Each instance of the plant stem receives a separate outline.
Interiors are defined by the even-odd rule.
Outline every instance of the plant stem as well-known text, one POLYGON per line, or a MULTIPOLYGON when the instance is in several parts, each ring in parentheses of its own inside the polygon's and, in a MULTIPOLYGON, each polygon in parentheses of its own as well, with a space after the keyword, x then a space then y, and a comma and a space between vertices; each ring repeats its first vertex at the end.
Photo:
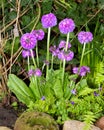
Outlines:
POLYGON ((27 58, 28 68, 28 72, 30 68, 29 63, 29 55, 27 58))
POLYGON ((80 66, 82 66, 82 63, 84 55, 86 44, 87 43, 84 43, 82 53, 80 62, 80 66))
MULTIPOLYGON (((49 61, 49 48, 50 38, 51 28, 49 26, 48 30, 47 43, 47 54, 46 59, 48 63, 49 61)), ((49 65, 47 65, 46 68, 46 81, 48 79, 48 75, 49 65)))
POLYGON ((69 38, 70 34, 69 36, 70 33, 68 33, 67 36, 67 38, 65 50, 66 52, 68 50, 68 46, 69 38))
POLYGON ((31 54, 32 58, 35 68, 37 67, 36 64, 33 53, 34 52, 30 49, 31 54))
POLYGON ((39 61, 38 50, 38 46, 36 44, 36 53, 37 65, 39 68, 39 61))
MULTIPOLYGON (((63 62, 63 66, 62 77, 62 86, 64 84, 64 80, 65 68, 66 60, 64 58, 63 62)), ((67 52, 68 48, 69 37, 69 33, 68 32, 67 37, 66 43, 65 52, 67 52)))
POLYGON ((51 70, 53 70, 53 62, 54 56, 52 54, 51 65, 51 70))

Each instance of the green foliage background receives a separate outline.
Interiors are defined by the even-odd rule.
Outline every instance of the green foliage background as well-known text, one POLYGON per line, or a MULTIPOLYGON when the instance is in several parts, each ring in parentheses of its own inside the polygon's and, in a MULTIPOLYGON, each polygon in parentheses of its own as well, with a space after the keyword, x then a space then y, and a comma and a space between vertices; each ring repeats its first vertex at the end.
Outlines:
MULTIPOLYGON (((93 98, 92 89, 97 89, 100 87, 104 88, 104 4, 103 0, 63 0, 5 0, 1 0, 0 3, 0 78, 3 92, 7 95, 9 94, 7 87, 7 82, 8 74, 13 73, 20 77, 28 84, 28 80, 26 72, 27 68, 26 69, 27 64, 25 60, 21 56, 20 38, 23 33, 29 32, 33 30, 42 28, 41 21, 41 16, 47 13, 52 12, 57 16, 58 22, 67 17, 71 18, 75 21, 76 27, 74 33, 71 33, 70 37, 72 45, 72 49, 75 53, 75 57, 73 61, 67 63, 73 65, 79 65, 79 61, 82 50, 82 46, 78 41, 76 37, 81 30, 90 31, 94 34, 94 39, 92 43, 86 46, 86 53, 84 57, 83 65, 88 65, 91 69, 91 73, 88 77, 87 83, 89 88, 85 88, 82 92, 80 89, 80 95, 76 98, 71 98, 77 103, 73 106, 69 103, 63 99, 61 101, 57 101, 52 97, 44 102, 39 101, 34 104, 30 104, 29 109, 35 108, 41 111, 48 112, 49 114, 58 116, 57 120, 60 124, 70 116, 73 119, 86 120, 84 121, 91 125, 94 120, 104 114, 103 94, 103 92, 100 97, 93 98), (15 37, 13 30, 15 25, 19 35, 15 37), (51 107, 51 103, 56 104, 51 107), (96 102, 96 108, 94 106, 96 102), (85 108, 84 112, 83 110, 84 106, 85 108), (85 106, 89 105, 87 108, 85 106)), ((50 45, 56 44, 56 46, 61 39, 65 39, 65 35, 60 34, 56 26, 52 30, 51 41, 50 45)), ((44 51, 46 47, 46 36, 43 41, 39 43, 39 50, 40 60, 41 65, 45 57, 44 56, 46 52, 44 51)), ((59 60, 55 60, 54 62, 56 69, 59 64, 59 60)), ((27 103, 30 103, 31 96, 33 97, 30 91, 30 96, 27 103)), ((58 91, 55 91, 56 96, 58 92, 59 99, 60 97, 58 91)), ((23 96, 24 101, 26 97, 24 95, 28 93, 25 93, 23 96)), ((47 36, 47 30, 44 30, 47 36)), ((16 95, 19 97, 20 92, 16 95)), ((26 91, 29 89, 25 87, 26 91)), ((18 89, 18 83, 17 86, 18 89)))

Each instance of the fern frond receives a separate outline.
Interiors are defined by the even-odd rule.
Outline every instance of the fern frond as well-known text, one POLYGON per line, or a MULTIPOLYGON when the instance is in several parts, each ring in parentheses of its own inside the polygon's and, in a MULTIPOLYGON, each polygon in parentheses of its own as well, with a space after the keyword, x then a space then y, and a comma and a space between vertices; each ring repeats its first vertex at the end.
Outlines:
POLYGON ((100 84, 103 82, 104 82, 104 75, 100 73, 98 73, 96 74, 95 83, 100 84))
POLYGON ((101 62, 97 64, 95 68, 94 79, 95 77, 95 83, 99 85, 104 82, 104 63, 102 62, 101 62))
POLYGON ((96 120, 97 117, 96 116, 93 112, 89 111, 89 113, 88 111, 86 115, 84 115, 85 128, 84 126, 83 130, 90 130, 91 128, 91 127, 96 120))
POLYGON ((104 63, 102 62, 98 62, 100 63, 96 64, 95 68, 95 72, 98 73, 104 74, 104 63))

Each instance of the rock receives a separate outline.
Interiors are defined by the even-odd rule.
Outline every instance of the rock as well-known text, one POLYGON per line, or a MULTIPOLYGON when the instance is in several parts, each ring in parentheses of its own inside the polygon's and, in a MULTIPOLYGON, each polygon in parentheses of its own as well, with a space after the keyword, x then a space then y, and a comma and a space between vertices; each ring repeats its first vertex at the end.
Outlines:
POLYGON ((103 130, 104 130, 104 116, 102 117, 96 121, 95 125, 103 130))
MULTIPOLYGON (((64 125, 63 126, 63 130, 83 130, 85 126, 85 123, 75 120, 68 120, 70 121, 65 121, 64 125)), ((93 126, 92 125, 91 130, 101 130, 101 129, 95 126, 93 126)))
POLYGON ((49 115, 45 113, 39 112, 24 112, 17 120, 14 127, 14 130, 59 130, 58 126, 54 119, 49 115))
POLYGON ((0 130, 12 130, 10 128, 2 126, 0 126, 0 130))

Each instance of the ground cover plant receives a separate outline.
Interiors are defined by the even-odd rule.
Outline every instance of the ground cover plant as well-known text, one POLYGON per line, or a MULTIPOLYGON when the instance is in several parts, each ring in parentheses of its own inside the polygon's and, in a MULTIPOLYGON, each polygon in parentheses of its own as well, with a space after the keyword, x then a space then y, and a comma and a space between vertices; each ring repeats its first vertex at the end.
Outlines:
MULTIPOLYGON (((16 28, 21 26, 25 29, 18 31, 22 32, 20 37, 15 36, 4 42, 7 45, 1 47, 4 49, 4 53, 2 50, 1 60, 4 59, 3 54, 7 54, 11 57, 8 63, 3 65, 7 66, 10 62, 10 67, 5 71, 7 74, 6 83, 9 88, 16 96, 20 102, 24 103, 29 111, 33 110, 45 112, 53 116, 59 124, 63 124, 65 120, 70 119, 75 119, 87 122, 86 128, 89 129, 90 125, 97 119, 102 116, 104 111, 103 108, 104 105, 103 100, 104 73, 103 66, 104 68, 103 58, 103 54, 104 42, 102 39, 104 35, 103 24, 100 25, 100 17, 102 20, 102 15, 97 18, 97 23, 91 23, 87 21, 87 18, 83 18, 86 12, 87 11, 83 12, 82 17, 76 17, 72 14, 76 9, 80 10, 78 4, 74 2, 69 3, 64 1, 55 1, 49 2, 47 10, 45 7, 46 1, 42 2, 42 3, 38 1, 34 3, 34 6, 37 6, 38 14, 34 20, 33 13, 30 11, 29 15, 22 17, 20 22, 20 26, 17 26, 19 22, 19 18, 17 14, 16 19, 16 28), (17 76, 21 69, 23 70, 22 76, 17 76), (40 16, 40 6, 42 7, 43 12, 40 16), (63 11, 60 15, 60 6, 63 11), (28 23, 31 18, 33 19, 29 25, 28 23), (84 21, 86 23, 81 29, 84 21), (70 70, 65 69, 70 66, 70 70), (13 63, 17 60, 17 64, 13 63), (52 9, 53 6, 55 10, 52 9), (54 2, 54 6, 52 5, 54 2), (92 25, 94 26, 92 29, 92 25), (85 21, 81 20, 84 19, 85 21), (66 13, 63 12, 66 11, 66 13)), ((103 9, 103 4, 101 7, 100 3, 95 2, 94 4, 93 1, 91 5, 95 6, 95 4, 99 4, 99 9, 96 14, 103 9)), ((23 9, 26 3, 22 3, 18 0, 18 11, 20 11, 20 4, 23 9)), ((88 2, 82 3, 83 7, 90 4, 88 2)), ((1 32, 5 37, 5 33, 2 30, 6 28, 2 28, 1 32)), ((30 9, 33 11, 32 0, 30 9)), ((75 16, 79 16, 79 12, 77 11, 75 16)), ((13 8, 14 3, 11 4, 13 8)), ((94 18, 93 16, 90 18, 94 18)), ((10 15, 15 16, 16 15, 10 15)))

